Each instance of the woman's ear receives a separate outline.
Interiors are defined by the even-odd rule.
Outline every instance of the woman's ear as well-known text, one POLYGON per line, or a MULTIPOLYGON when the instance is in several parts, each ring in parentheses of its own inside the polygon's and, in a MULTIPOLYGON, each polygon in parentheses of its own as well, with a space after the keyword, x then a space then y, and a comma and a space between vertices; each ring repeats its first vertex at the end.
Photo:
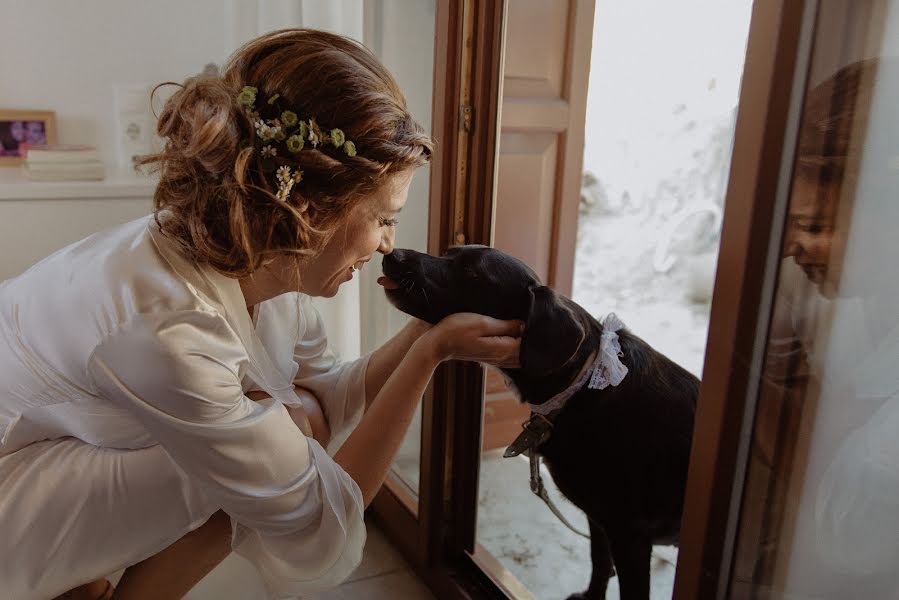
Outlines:
POLYGON ((531 302, 522 339, 519 356, 521 369, 532 375, 540 375, 549 373, 563 366, 577 351, 583 342, 586 334, 584 327, 575 317, 574 313, 564 305, 560 296, 547 286, 537 286, 530 289, 531 302))

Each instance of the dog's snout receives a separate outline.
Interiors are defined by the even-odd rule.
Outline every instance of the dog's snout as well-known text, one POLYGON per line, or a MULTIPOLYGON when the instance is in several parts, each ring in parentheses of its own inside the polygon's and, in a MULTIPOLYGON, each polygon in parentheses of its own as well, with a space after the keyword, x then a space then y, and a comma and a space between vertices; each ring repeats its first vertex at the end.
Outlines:
POLYGON ((399 248, 395 248, 390 254, 385 255, 384 260, 388 262, 397 263, 402 263, 406 261, 408 257, 407 251, 399 248))

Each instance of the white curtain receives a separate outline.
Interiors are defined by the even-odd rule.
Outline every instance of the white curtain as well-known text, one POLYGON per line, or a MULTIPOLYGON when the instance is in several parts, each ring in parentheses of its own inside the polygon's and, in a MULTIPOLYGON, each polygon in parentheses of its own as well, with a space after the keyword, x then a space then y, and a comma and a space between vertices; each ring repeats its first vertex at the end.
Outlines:
MULTIPOLYGON (((365 6, 369 3, 356 0, 225 0, 225 11, 224 52, 226 57, 246 42, 267 32, 288 27, 307 27, 334 32, 363 41, 365 6)), ((360 278, 358 274, 352 281, 342 285, 337 296, 331 299, 314 298, 313 302, 322 315, 331 345, 345 360, 360 356, 361 350, 360 278)))

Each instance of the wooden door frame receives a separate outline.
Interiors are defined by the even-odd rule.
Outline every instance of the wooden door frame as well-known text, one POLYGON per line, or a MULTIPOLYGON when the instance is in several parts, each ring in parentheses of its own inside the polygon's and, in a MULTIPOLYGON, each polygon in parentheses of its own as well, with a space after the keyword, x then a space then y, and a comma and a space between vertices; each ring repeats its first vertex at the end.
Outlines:
POLYGON ((697 409, 673 598, 680 600, 726 597, 758 389, 758 376, 764 356, 792 175, 792 162, 808 71, 817 11, 817 0, 757 0, 753 7, 736 127, 702 381, 697 409))
MULTIPOLYGON (((495 188, 506 0, 436 0, 433 115, 434 135, 439 144, 431 165, 428 249, 431 254, 438 254, 457 243, 490 243, 495 188)), ((423 399, 420 480, 417 516, 390 485, 385 485, 372 504, 373 516, 419 575, 439 598, 507 598, 470 558, 474 548, 480 451, 470 440, 479 439, 483 392, 483 373, 480 365, 453 362, 440 365, 423 399)))

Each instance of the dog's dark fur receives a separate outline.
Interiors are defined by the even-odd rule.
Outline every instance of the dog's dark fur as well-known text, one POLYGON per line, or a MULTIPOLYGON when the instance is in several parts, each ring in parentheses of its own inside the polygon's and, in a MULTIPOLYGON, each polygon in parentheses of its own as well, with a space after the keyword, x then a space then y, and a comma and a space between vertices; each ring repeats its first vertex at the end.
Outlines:
MULTIPOLYGON (((557 414, 550 439, 539 449, 560 491, 589 516, 593 571, 588 590, 569 599, 604 599, 609 576, 617 570, 622 600, 649 599, 651 544, 674 544, 678 542, 699 380, 625 329, 618 333, 628 374, 620 385, 600 390, 581 388, 557 414)), ((539 405, 572 384, 593 351, 599 348, 602 325, 575 303, 541 284, 535 273, 522 262, 502 252, 482 246, 460 246, 440 258, 398 249, 384 258, 384 275, 401 287, 386 290, 390 300, 398 309, 433 324, 455 312, 474 312, 502 319, 518 319, 526 322, 520 350, 521 368, 505 370, 525 401, 539 405)))

